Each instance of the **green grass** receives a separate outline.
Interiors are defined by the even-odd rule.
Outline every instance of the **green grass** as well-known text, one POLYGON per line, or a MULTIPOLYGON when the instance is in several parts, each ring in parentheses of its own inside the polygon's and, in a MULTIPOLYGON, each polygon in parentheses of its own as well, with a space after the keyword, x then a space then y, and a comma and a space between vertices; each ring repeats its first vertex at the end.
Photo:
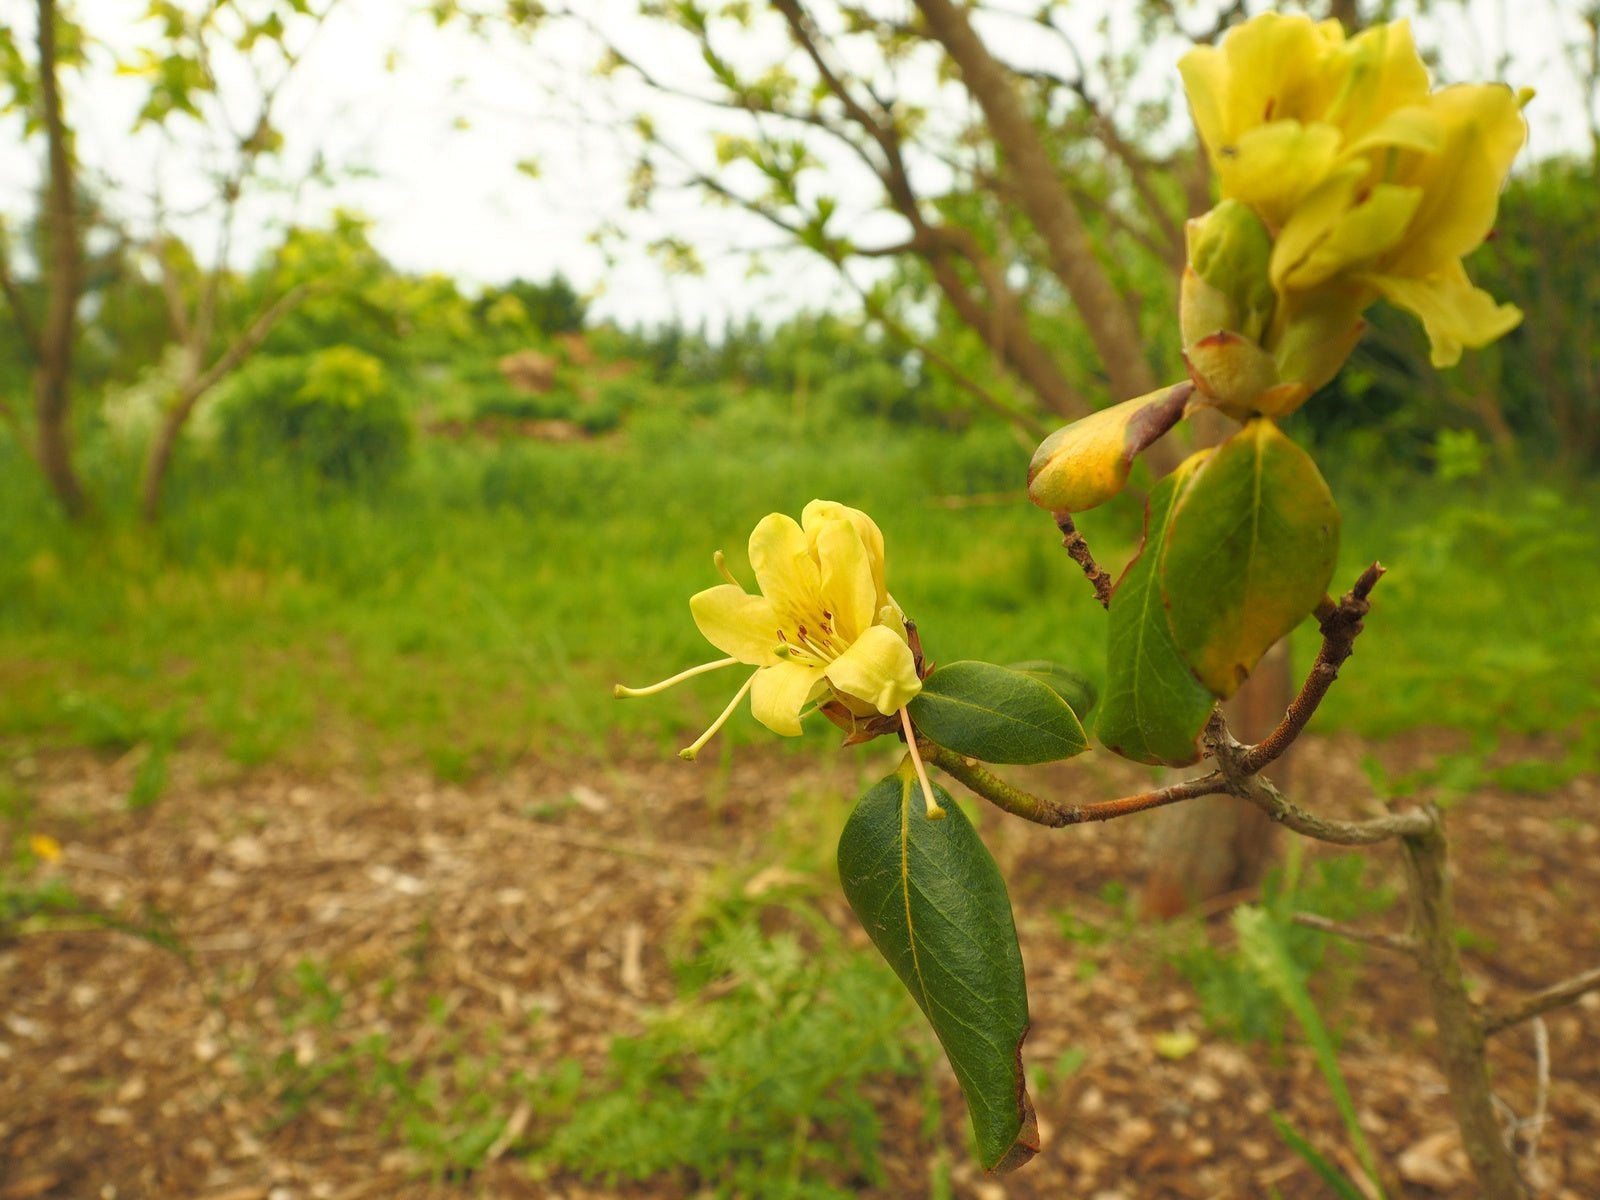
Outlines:
MULTIPOLYGON (((730 400, 716 421, 666 407, 640 413, 623 436, 578 445, 423 443, 402 481, 374 493, 319 487, 266 469, 247 479, 190 460, 174 480, 166 521, 152 533, 113 506, 96 529, 63 527, 23 463, 0 460, 0 734, 16 747, 86 745, 112 752, 203 742, 242 762, 419 761, 454 779, 527 755, 673 748, 710 721, 739 681, 731 673, 698 680, 662 697, 618 703, 609 694, 613 682, 647 683, 714 656, 688 617, 687 596, 718 581, 710 556, 719 547, 745 580, 744 541, 758 517, 823 496, 866 508, 886 532, 891 586, 936 661, 1054 657, 1098 676, 1104 621, 1044 515, 1022 501, 949 506, 944 498, 1004 490, 1020 479, 1028 453, 1006 432, 987 428, 959 437, 864 423, 800 424, 777 404, 753 396, 730 400)), ((1319 723, 1383 736, 1419 724, 1564 733, 1583 725, 1600 671, 1600 557, 1594 492, 1572 496, 1533 486, 1432 496, 1414 483, 1401 499, 1348 511, 1340 585, 1373 557, 1390 564, 1368 631, 1319 723)), ((1084 522, 1109 566, 1118 570, 1137 532, 1137 507, 1126 499, 1084 522)), ((744 715, 726 733, 737 743, 759 734, 744 715)))

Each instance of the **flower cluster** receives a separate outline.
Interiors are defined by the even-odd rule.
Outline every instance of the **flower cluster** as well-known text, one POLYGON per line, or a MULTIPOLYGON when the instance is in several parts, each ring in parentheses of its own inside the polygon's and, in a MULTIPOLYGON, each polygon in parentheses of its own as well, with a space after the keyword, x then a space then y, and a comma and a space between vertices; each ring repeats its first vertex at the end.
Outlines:
POLYGON ((1196 46, 1179 63, 1196 125, 1220 182, 1223 203, 1191 224, 1181 310, 1185 351, 1196 386, 1217 406, 1238 416, 1287 414, 1334 376, 1360 335, 1362 311, 1380 297, 1420 317, 1437 367, 1453 365, 1466 347, 1484 346, 1516 326, 1522 314, 1471 284, 1460 260, 1486 238, 1494 221, 1500 188, 1527 132, 1520 110, 1530 95, 1499 85, 1462 85, 1433 90, 1406 21, 1378 25, 1348 40, 1338 22, 1268 13, 1233 29, 1218 46, 1196 46))
POLYGON ((749 559, 759 591, 749 594, 731 574, 718 553, 715 562, 728 582, 693 595, 690 610, 702 634, 727 657, 695 667, 649 688, 615 688, 617 696, 652 695, 692 676, 740 663, 756 668, 710 728, 681 754, 692 759, 728 719, 748 692, 754 716, 774 732, 791 737, 801 733, 801 717, 813 701, 836 702, 856 716, 897 716, 922 688, 903 613, 885 588, 884 537, 867 514, 831 501, 814 500, 804 508, 800 522, 777 512, 762 519, 749 537, 749 559))

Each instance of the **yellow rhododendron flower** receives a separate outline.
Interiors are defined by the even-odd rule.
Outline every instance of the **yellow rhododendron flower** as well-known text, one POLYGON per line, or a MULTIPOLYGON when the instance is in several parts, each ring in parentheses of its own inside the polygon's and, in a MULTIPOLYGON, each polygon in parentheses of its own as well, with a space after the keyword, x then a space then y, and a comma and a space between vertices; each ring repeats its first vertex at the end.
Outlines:
POLYGON ((1361 311, 1380 296, 1420 317, 1437 367, 1455 364, 1465 347, 1484 346, 1516 326, 1522 314, 1471 284, 1460 261, 1490 233, 1506 174, 1527 133, 1520 109, 1531 93, 1516 94, 1503 85, 1458 85, 1434 91, 1405 20, 1373 27, 1348 40, 1337 22, 1265 13, 1232 30, 1217 47, 1195 47, 1179 62, 1194 118, 1226 199, 1243 203, 1261 219, 1272 242, 1268 273, 1277 304, 1259 345, 1272 356, 1279 381, 1307 394, 1331 378, 1359 332, 1361 311))
POLYGON ((904 705, 922 689, 903 614, 885 587, 884 540, 878 527, 865 513, 830 501, 814 500, 804 508, 800 522, 777 512, 760 520, 749 540, 749 557, 759 591, 750 594, 717 562, 729 582, 698 593, 689 600, 692 614, 703 635, 728 657, 698 666, 648 688, 615 688, 617 696, 651 695, 695 675, 740 663, 757 668, 710 728, 681 754, 692 759, 749 694, 753 715, 776 734, 799 736, 802 716, 808 705, 829 694, 856 715, 903 716, 904 705))

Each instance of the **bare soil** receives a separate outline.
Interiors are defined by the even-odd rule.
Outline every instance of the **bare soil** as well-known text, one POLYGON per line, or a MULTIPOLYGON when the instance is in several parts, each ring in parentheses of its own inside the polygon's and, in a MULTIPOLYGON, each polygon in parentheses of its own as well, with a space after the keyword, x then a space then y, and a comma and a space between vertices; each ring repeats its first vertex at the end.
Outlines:
MULTIPOLYGON (((364 1021, 411 1057, 446 1038, 471 1055, 497 1030, 496 1053, 532 1072, 564 1056, 598 1064, 611 1041, 676 996, 667 954, 707 891, 750 876, 806 816, 797 804, 860 786, 859 770, 792 755, 740 753, 729 770, 671 762, 530 764, 459 787, 404 769, 303 775, 272 767, 244 770, 192 753, 174 758, 170 788, 154 809, 130 814, 125 802, 137 763, 66 753, 12 764, 36 804, 35 827, 65 847, 59 870, 81 897, 134 921, 161 915, 190 960, 139 937, 75 920, 32 927, 0 947, 0 1198, 355 1200, 359 1197, 683 1197, 693 1190, 670 1179, 618 1190, 568 1176, 533 1180, 520 1153, 529 1114, 516 1114, 485 1167, 460 1180, 429 1179, 395 1130, 315 1099, 290 1116, 280 1090, 251 1067, 288 1055, 303 1066, 329 1051, 316 1027, 291 1028, 284 1001, 297 962, 321 963, 351 985, 343 1021, 364 1021)), ((980 825, 1012 886, 1033 1003, 1028 1060, 1048 1064, 1072 1046, 1087 1052, 1083 1067, 1036 1096, 1045 1150, 1017 1175, 990 1179, 966 1163, 966 1116, 952 1077, 942 1082, 957 1197, 1197 1198, 1318 1197, 1322 1186, 1273 1133, 1267 1114, 1280 1111, 1347 1170, 1355 1166, 1309 1049, 1294 1039, 1278 1053, 1206 1030, 1194 995, 1145 934, 1095 946, 1063 938, 1057 911, 1112 920, 1101 889, 1139 873, 1145 818, 1051 833, 991 812, 980 825), (1157 1038, 1187 1031, 1200 1039, 1190 1054, 1164 1058, 1157 1038)), ((1468 970, 1482 1003, 1496 1007, 1600 960, 1600 781, 1583 777, 1548 795, 1475 794, 1452 809, 1450 823, 1468 970)), ((1460 1200, 1474 1195, 1430 1049, 1432 1023, 1408 962, 1374 948, 1329 1015, 1345 1032, 1341 1058, 1362 1122, 1399 1195, 1460 1200)), ((1543 1197, 1600 1198, 1600 994, 1546 1017, 1551 1081, 1529 1177, 1543 1197)), ((1301 748, 1296 796, 1319 810, 1348 815, 1369 791, 1359 760, 1375 753, 1394 771, 1424 762, 1450 739, 1418 736, 1383 745, 1312 739, 1301 748)), ((929 1195, 922 1101, 886 1086, 879 1098, 888 1184, 864 1196, 929 1195)), ((1524 1025, 1493 1040, 1496 1087, 1510 1114, 1530 1116, 1537 1094, 1533 1031, 1524 1025)), ((1098 799, 1144 783, 1127 765, 1101 757, 1039 772, 1035 784, 1098 799)), ((827 916, 861 938, 835 889, 821 893, 827 916)), ((1393 850, 1374 850, 1375 872, 1400 886, 1393 850)), ((1375 923, 1398 932, 1404 915, 1397 907, 1375 923)))

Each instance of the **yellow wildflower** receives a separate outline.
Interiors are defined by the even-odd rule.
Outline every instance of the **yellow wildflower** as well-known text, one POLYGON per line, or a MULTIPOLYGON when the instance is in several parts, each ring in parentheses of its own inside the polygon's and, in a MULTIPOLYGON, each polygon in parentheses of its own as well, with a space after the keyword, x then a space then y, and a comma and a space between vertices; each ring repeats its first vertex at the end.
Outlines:
POLYGON ((856 714, 899 715, 921 688, 903 614, 886 589, 883 535, 865 513, 830 501, 814 500, 804 509, 800 523, 777 512, 761 519, 750 537, 749 556, 759 591, 752 595, 736 582, 717 555, 717 565, 729 582, 697 593, 689 603, 700 632, 728 657, 698 666, 648 688, 615 688, 617 696, 651 695, 695 675, 740 663, 756 668, 714 724, 681 754, 692 759, 749 694, 753 715, 771 730, 786 736, 799 735, 805 706, 829 693, 856 714))
MULTIPOLYGON (((1529 96, 1500 85, 1459 85, 1434 91, 1406 21, 1377 25, 1348 40, 1337 22, 1265 13, 1230 32, 1218 47, 1196 46, 1179 63, 1196 124, 1218 176, 1224 198, 1246 205, 1261 220, 1272 243, 1267 276, 1277 302, 1260 337, 1232 328, 1266 351, 1283 389, 1261 411, 1286 412, 1333 376, 1359 334, 1361 312, 1380 296, 1422 319, 1436 367, 1453 365, 1466 347, 1483 346, 1516 326, 1522 314, 1471 284, 1460 261, 1490 233, 1506 174, 1527 133, 1520 109, 1529 96)), ((1260 368, 1219 367, 1223 382, 1260 378, 1260 368)), ((1219 345, 1213 340, 1195 357, 1217 363, 1219 345)), ((1225 395, 1223 405, 1248 408, 1248 397, 1225 395)), ((1195 380, 1204 390, 1208 390, 1204 366, 1195 380)))

